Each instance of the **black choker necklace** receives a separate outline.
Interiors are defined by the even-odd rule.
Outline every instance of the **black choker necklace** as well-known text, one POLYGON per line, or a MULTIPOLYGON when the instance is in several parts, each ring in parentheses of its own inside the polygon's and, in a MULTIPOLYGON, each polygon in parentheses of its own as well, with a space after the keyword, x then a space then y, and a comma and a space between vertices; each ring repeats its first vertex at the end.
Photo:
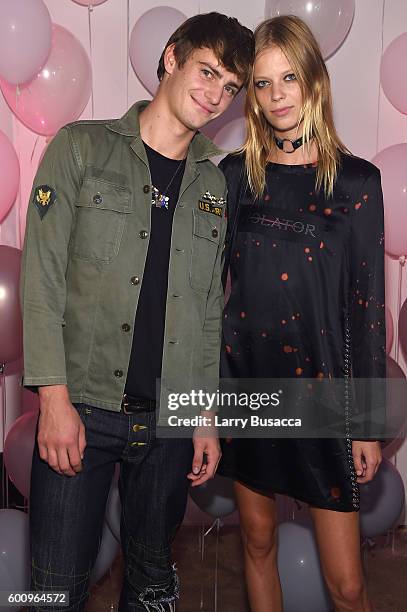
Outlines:
POLYGON ((274 134, 274 139, 276 144, 278 148, 288 154, 292 154, 297 149, 303 145, 303 136, 302 136, 295 140, 293 140, 286 138, 281 139, 274 134), (290 143, 286 146, 285 143, 290 143))

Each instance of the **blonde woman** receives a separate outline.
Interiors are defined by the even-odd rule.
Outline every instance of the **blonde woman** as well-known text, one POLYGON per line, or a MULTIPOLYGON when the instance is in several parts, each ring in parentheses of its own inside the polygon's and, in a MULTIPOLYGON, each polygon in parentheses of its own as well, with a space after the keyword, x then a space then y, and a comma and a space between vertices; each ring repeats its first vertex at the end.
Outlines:
MULTIPOLYGON (((334 127, 329 78, 318 44, 307 26, 297 17, 284 16, 265 21, 255 31, 256 55, 247 97, 247 138, 241 154, 228 156, 221 164, 229 186, 229 267, 231 275, 231 295, 224 311, 222 366, 223 378, 385 378, 383 246, 383 208, 379 170, 369 162, 352 156, 340 139, 334 127)), ((281 612, 282 598, 276 562, 277 549, 275 493, 286 494, 309 504, 314 523, 323 572, 337 612, 372 612, 360 564, 359 485, 372 479, 382 459, 379 441, 358 441, 350 437, 334 439, 234 439, 224 446, 221 472, 234 478, 241 520, 248 592, 252 612, 281 612)))

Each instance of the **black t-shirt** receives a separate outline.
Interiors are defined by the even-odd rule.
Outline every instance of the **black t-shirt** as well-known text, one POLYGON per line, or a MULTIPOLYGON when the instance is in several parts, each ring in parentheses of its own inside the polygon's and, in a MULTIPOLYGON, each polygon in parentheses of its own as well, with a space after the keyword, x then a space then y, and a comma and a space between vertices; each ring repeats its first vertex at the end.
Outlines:
POLYGON ((148 159, 153 186, 161 193, 169 197, 168 208, 152 205, 150 239, 135 321, 132 348, 125 390, 127 394, 148 399, 156 399, 156 379, 161 377, 161 373, 167 290, 170 249, 173 217, 185 168, 185 161, 174 160, 163 156, 144 143, 148 159))

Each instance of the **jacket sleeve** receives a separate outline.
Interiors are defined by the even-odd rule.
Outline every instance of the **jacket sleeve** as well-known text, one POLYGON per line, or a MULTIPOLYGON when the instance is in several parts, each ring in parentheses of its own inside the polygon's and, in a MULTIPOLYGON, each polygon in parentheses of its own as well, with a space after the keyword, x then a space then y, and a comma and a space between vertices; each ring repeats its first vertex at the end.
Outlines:
POLYGON ((354 439, 379 439, 384 434, 386 393, 385 384, 386 374, 385 300, 384 257, 384 231, 383 198, 379 171, 375 169, 364 181, 359 198, 352 206, 350 264, 350 352, 351 372, 353 379, 353 430, 351 434, 354 439))
POLYGON ((69 243, 75 215, 75 203, 80 184, 80 159, 72 139, 70 128, 66 126, 57 134, 49 145, 35 178, 28 207, 21 276, 21 300, 23 320, 24 350, 24 376, 23 385, 28 386, 67 384, 63 335, 64 317, 66 301, 66 274, 69 243))

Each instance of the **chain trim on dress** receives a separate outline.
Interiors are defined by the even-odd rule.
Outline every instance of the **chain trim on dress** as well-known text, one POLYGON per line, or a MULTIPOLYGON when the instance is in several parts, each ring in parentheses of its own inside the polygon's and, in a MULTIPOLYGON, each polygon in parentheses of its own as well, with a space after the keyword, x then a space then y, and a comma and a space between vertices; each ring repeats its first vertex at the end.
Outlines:
POLYGON ((352 450, 351 425, 351 401, 352 397, 351 392, 351 335, 348 312, 345 321, 345 337, 344 360, 345 396, 345 440, 351 479, 352 493, 352 502, 355 510, 359 510, 359 488, 357 483, 352 450))

